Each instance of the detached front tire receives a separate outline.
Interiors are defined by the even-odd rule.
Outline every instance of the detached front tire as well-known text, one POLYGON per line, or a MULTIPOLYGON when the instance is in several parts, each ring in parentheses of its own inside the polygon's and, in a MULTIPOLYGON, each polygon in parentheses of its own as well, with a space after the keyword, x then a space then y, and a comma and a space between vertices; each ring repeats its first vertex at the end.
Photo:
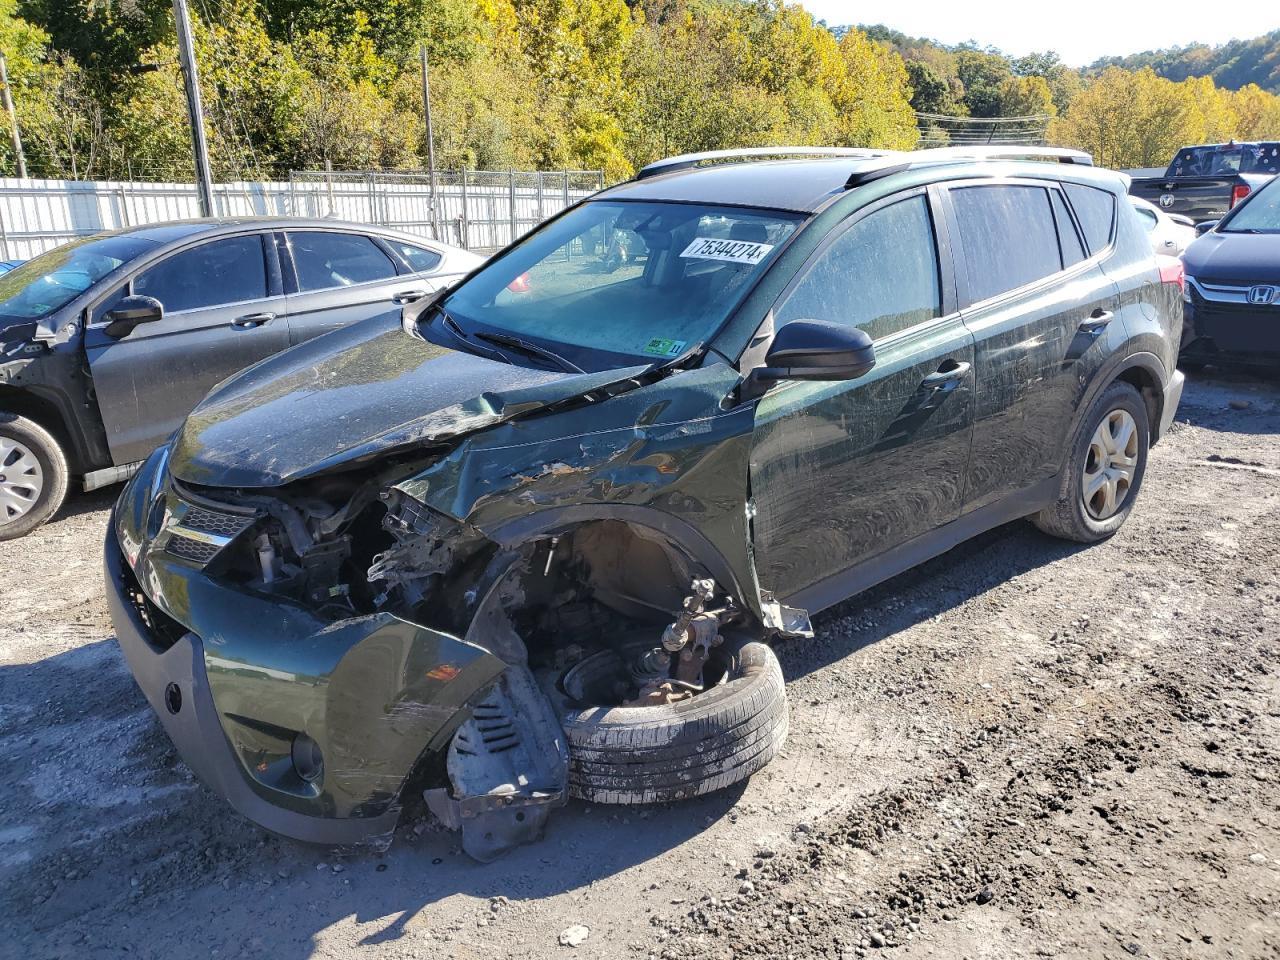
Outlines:
POLYGON ((69 470, 65 455, 55 438, 40 425, 24 417, 0 411, 0 541, 11 540, 24 536, 49 520, 63 504, 67 493, 69 470))
MULTIPOLYGON (((789 719, 783 675, 774 651, 764 643, 750 642, 733 654, 724 681, 700 694, 672 704, 637 706, 594 706, 560 711, 569 753, 569 795, 596 803, 631 804, 669 802, 702 795, 736 784, 767 765, 784 743, 789 719)), ((616 666, 617 654, 606 652, 594 655, 578 665, 578 671, 609 670, 616 666)))
POLYGON ((1084 543, 1098 542, 1113 535, 1127 519, 1141 487, 1147 461, 1150 438, 1149 414, 1145 401, 1137 389, 1127 382, 1117 381, 1109 385, 1093 402, 1080 422, 1074 437, 1058 501, 1030 518, 1039 529, 1053 536, 1084 543))

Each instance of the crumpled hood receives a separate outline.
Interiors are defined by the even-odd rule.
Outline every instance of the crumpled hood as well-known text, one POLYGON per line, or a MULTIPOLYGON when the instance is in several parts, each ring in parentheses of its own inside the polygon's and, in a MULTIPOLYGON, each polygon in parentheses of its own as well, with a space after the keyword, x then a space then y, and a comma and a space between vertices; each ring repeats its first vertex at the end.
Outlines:
POLYGON ((170 460, 171 474, 186 482, 219 487, 273 487, 397 449, 451 439, 642 372, 644 366, 592 374, 569 374, 507 364, 425 342, 403 331, 397 315, 369 320, 313 340, 260 363, 221 384, 193 411, 177 435, 170 460))
POLYGON ((1207 233, 1190 244, 1183 255, 1184 265, 1188 275, 1205 282, 1280 284, 1280 234, 1207 233))

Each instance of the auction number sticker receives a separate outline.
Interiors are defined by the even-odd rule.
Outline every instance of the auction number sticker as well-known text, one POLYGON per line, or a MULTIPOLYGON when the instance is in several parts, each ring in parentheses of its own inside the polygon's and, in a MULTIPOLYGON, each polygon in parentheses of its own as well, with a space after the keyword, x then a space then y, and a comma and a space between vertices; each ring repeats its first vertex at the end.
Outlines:
POLYGON ((716 238, 696 238, 681 252, 680 257, 685 258, 722 261, 755 265, 761 262, 773 248, 772 244, 716 238))

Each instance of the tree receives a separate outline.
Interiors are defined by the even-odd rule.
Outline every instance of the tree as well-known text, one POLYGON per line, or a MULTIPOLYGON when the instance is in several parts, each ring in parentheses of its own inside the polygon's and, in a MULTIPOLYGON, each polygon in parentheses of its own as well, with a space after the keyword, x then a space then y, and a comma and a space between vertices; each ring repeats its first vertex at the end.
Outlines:
POLYGON ((1075 98, 1066 114, 1050 125, 1049 136, 1053 142, 1081 148, 1091 153, 1099 165, 1118 168, 1164 166, 1180 145, 1195 141, 1194 134, 1201 127, 1195 104, 1178 85, 1159 77, 1149 68, 1133 73, 1112 66, 1090 81, 1075 98))

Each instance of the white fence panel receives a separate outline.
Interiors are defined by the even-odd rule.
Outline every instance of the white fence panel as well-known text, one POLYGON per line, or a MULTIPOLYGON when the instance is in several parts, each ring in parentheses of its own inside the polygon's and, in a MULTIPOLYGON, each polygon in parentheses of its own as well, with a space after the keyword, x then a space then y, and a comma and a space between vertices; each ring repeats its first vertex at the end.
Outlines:
MULTIPOLYGON (((0 178, 0 259, 28 259, 73 238, 119 228, 199 217, 199 202, 195 184, 124 181, 72 181, 0 178)), ((431 209, 433 189, 425 174, 309 172, 296 174, 290 181, 221 183, 214 186, 215 215, 230 217, 284 216, 328 217, 387 226, 428 237, 436 236, 431 209)), ((573 171, 545 173, 470 171, 439 173, 434 191, 439 239, 473 249, 490 250, 503 246, 535 225, 604 186, 600 173, 573 171)))

